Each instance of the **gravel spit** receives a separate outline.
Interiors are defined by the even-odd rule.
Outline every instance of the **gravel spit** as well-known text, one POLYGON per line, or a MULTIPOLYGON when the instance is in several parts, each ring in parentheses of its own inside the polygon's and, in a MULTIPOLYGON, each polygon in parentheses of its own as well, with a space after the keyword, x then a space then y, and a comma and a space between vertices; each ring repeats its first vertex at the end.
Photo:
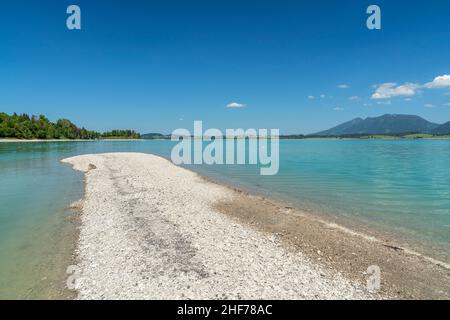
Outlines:
POLYGON ((130 153, 111 153, 105 154, 76 156, 62 161, 70 164, 77 170, 85 172, 86 181, 85 196, 82 202, 80 234, 77 252, 81 274, 75 283, 79 299, 362 299, 373 298, 357 283, 349 280, 336 271, 315 264, 300 252, 289 251, 272 235, 254 229, 214 209, 215 202, 233 198, 231 189, 204 180, 195 173, 174 165, 168 160, 150 154, 130 153))

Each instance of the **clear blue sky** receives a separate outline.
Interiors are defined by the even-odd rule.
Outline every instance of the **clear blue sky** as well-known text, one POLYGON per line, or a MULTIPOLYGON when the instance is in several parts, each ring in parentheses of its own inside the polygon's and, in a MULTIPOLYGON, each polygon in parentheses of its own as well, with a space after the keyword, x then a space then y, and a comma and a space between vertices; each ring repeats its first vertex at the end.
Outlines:
POLYGON ((143 132, 169 132, 180 127, 192 128, 192 120, 203 120, 206 127, 229 128, 280 128, 283 133, 308 133, 324 129, 356 117, 377 116, 386 113, 417 114, 433 121, 444 122, 450 120, 450 87, 447 78, 443 77, 430 84, 438 76, 450 75, 450 2, 446 0, 412 1, 401 0, 373 1, 281 1, 220 1, 181 1, 53 0, 30 1, 2 0, 0 13, 0 111, 47 115, 52 120, 62 117, 70 118, 78 125, 97 130, 131 128, 143 132), (69 31, 66 27, 66 7, 71 4, 80 5, 82 13, 82 31, 69 31), (371 31, 366 28, 366 8, 371 4, 378 4, 382 11, 382 31, 371 31), (243 108, 227 108, 230 103, 244 104, 243 108))

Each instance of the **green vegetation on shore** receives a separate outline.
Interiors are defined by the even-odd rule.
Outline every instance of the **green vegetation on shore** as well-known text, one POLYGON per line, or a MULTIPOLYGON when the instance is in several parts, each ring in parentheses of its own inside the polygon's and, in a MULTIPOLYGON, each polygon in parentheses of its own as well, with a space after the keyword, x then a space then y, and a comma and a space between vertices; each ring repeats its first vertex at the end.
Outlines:
POLYGON ((53 123, 43 115, 35 116, 30 116, 26 114, 15 114, 9 115, 0 111, 0 138, 31 139, 80 139, 85 140, 100 139, 104 138, 109 139, 140 139, 140 134, 132 130, 114 130, 110 132, 101 133, 83 128, 79 128, 69 120, 65 119, 60 119, 53 123))

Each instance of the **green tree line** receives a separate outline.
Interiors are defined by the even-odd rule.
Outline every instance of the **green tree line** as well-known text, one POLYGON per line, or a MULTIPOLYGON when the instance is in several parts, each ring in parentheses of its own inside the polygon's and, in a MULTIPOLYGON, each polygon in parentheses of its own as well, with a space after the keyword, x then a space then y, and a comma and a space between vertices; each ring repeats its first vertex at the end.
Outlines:
POLYGON ((15 113, 11 115, 1 112, 0 113, 0 138, 34 139, 94 139, 120 137, 121 138, 138 138, 141 136, 133 130, 115 130, 103 134, 95 131, 85 129, 84 127, 79 128, 68 119, 59 119, 56 123, 49 121, 49 119, 42 115, 36 116, 34 115, 30 116, 24 113, 19 115, 15 113), (119 134, 116 136, 113 134, 119 134))
POLYGON ((135 139, 139 139, 141 135, 133 130, 111 130, 113 131, 103 133, 102 136, 104 138, 120 138, 135 139))

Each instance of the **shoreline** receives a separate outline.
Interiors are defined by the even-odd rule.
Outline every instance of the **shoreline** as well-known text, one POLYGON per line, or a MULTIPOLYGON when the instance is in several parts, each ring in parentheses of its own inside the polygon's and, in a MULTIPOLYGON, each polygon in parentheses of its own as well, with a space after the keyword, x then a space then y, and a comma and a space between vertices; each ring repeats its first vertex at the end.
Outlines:
MULTIPOLYGON (((433 262, 424 260, 426 257, 415 255, 408 251, 377 239, 365 237, 351 230, 333 223, 328 223, 310 215, 301 209, 283 205, 281 201, 270 200, 213 181, 187 169, 175 166, 164 158, 145 154, 120 154, 87 155, 61 160, 72 165, 74 169, 85 172, 85 206, 81 210, 81 226, 78 253, 80 264, 84 269, 92 269, 85 256, 88 254, 92 261, 96 259, 93 253, 89 255, 92 240, 87 240, 86 229, 96 227, 89 224, 87 217, 97 218, 90 207, 97 200, 91 190, 93 181, 91 175, 99 174, 100 170, 116 170, 105 168, 125 157, 130 157, 126 164, 133 168, 137 165, 130 160, 141 157, 162 163, 171 171, 183 172, 206 190, 215 189, 219 196, 202 200, 202 207, 213 208, 205 216, 217 218, 222 216, 230 220, 225 223, 226 228, 237 222, 238 226, 248 232, 257 234, 256 238, 270 239, 269 243, 277 243, 275 252, 302 258, 293 267, 300 265, 306 269, 319 270, 319 280, 309 288, 303 288, 301 294, 288 296, 287 299, 342 298, 432 298, 448 298, 448 291, 443 278, 449 277, 448 266, 440 267, 433 262), (367 267, 374 264, 380 265, 382 272, 382 284, 380 295, 374 295, 364 291, 365 282, 367 277, 364 273, 367 267), (330 285, 330 280, 339 277, 340 284, 335 287, 343 286, 344 292, 350 288, 358 288, 356 295, 321 294, 317 291, 317 284, 326 283, 325 287, 332 292, 334 287, 330 285), (318 295, 309 296, 309 292, 318 295), (419 272, 418 278, 414 272, 419 272), (89 169, 91 162, 94 166, 89 169)), ((87 292, 86 283, 100 277, 99 273, 92 273, 82 281, 78 290, 80 298, 107 298, 116 297, 103 292, 87 292)), ((150 296, 144 292, 138 294, 130 287, 127 295, 118 295, 123 298, 184 298, 176 295, 166 296, 150 296)), ((150 195, 142 190, 138 197, 120 202, 120 206, 129 205, 131 201, 139 202, 150 195)), ((133 179, 125 174, 113 183, 119 184, 133 179)), ((115 285, 102 278, 104 287, 98 291, 107 291, 106 287, 115 285)), ((201 298, 211 297, 207 293, 204 297, 201 292, 186 297, 201 298)), ((125 250, 138 250, 141 245, 135 242, 131 248, 121 248, 125 250)), ((261 299, 267 296, 244 295, 240 298, 253 298, 261 299)), ((263 289, 265 285, 253 283, 253 289, 263 289)), ((290 286, 295 277, 290 275, 286 281, 290 286)), ((285 292, 277 292, 276 298, 284 297, 285 292)), ((140 207, 140 210, 148 210, 152 207, 148 205, 140 207)), ((190 279, 194 284, 202 279, 190 279)), ((138 228, 141 233, 146 228, 138 228)), ((262 259, 264 266, 268 262, 262 259)), ((229 294, 236 299, 240 297, 229 294)), ((161 201, 164 206, 170 205, 161 201)), ((188 205, 196 206, 188 201, 188 205)), ((193 236, 185 231, 185 235, 193 236)), ((107 241, 115 241, 108 237, 107 241)), ((262 281, 265 277, 254 281, 262 281)), ((134 209, 129 214, 135 214, 134 209)), ((120 209, 116 214, 121 215, 120 209)), ((140 257, 145 260, 149 257, 140 257)), ((105 182, 103 177, 100 181, 105 182)))
POLYGON ((52 142, 92 142, 99 141, 99 140, 79 139, 28 139, 30 140, 22 139, 0 139, 0 143, 33 143, 52 142))
POLYGON ((406 299, 450 299, 450 263, 446 262, 427 253, 426 247, 417 247, 415 242, 396 237, 391 232, 382 232, 376 228, 353 221, 349 218, 335 217, 304 208, 287 200, 259 194, 252 191, 221 182, 199 174, 200 178, 207 182, 231 189, 237 196, 231 201, 218 201, 213 206, 223 213, 234 217, 258 230, 278 235, 282 241, 292 250, 302 252, 317 264, 336 269, 349 278, 361 283, 365 281, 364 265, 357 261, 356 247, 362 250, 360 260, 392 260, 388 265, 381 263, 387 272, 389 284, 387 288, 382 288, 381 293, 393 298, 406 299), (313 245, 309 240, 317 238, 312 230, 329 240, 331 238, 323 233, 332 232, 345 235, 336 237, 341 243, 330 251, 330 245, 325 241, 316 241, 313 245), (289 223, 280 223, 274 220, 277 215, 284 215, 288 216, 289 223), (353 251, 346 257, 332 250, 353 251), (414 277, 408 278, 401 274, 409 272, 416 273, 414 277), (360 264, 359 274, 353 273, 356 263, 360 264), (341 263, 333 260, 334 256, 344 258, 341 263), (439 289, 439 280, 444 280, 443 290, 439 289), (422 266, 434 276, 429 277, 422 268, 422 266), (417 279, 420 279, 417 289, 413 287, 417 279), (431 280, 432 285, 427 289, 427 282, 431 280), (290 224, 297 224, 293 229, 290 224), (298 239, 304 235, 306 239, 298 239), (397 266, 391 262, 396 260, 397 266), (359 240, 363 240, 363 246, 359 240))
POLYGON ((215 205, 220 211, 235 217, 259 230, 278 235, 283 242, 292 249, 303 253, 319 265, 335 269, 350 279, 363 283, 366 279, 365 267, 371 265, 378 265, 382 272, 382 285, 381 294, 400 299, 450 299, 450 265, 446 263, 412 249, 408 246, 398 245, 394 238, 374 235, 375 232, 365 233, 334 222, 319 215, 318 216, 297 207, 287 206, 283 202, 252 194, 245 191, 236 190, 240 195, 231 202, 220 202, 215 205))
POLYGON ((386 246, 394 247, 411 255, 420 257, 432 263, 442 267, 450 271, 450 262, 446 262, 443 256, 441 260, 441 255, 431 251, 430 247, 434 247, 437 245, 429 240, 425 245, 418 243, 422 241, 412 239, 410 236, 400 235, 396 235, 391 231, 381 229, 379 226, 371 225, 369 221, 361 220, 357 220, 353 217, 341 217, 302 206, 302 205, 280 197, 263 194, 245 187, 235 186, 230 183, 222 182, 220 180, 211 178, 198 173, 200 177, 209 183, 220 185, 230 189, 239 194, 262 201, 266 201, 277 208, 282 208, 287 209, 287 214, 298 215, 302 216, 310 220, 324 224, 328 228, 338 229, 347 234, 363 238, 368 241, 376 242, 386 246))
POLYGON ((325 225, 329 228, 335 228, 351 235, 355 235, 366 239, 365 240, 377 242, 386 246, 390 246, 403 251, 411 255, 418 256, 434 264, 441 266, 450 271, 450 254, 447 249, 444 253, 443 250, 444 244, 435 242, 429 239, 424 240, 415 239, 411 233, 406 233, 396 234, 391 230, 387 229, 375 224, 371 221, 362 219, 357 217, 343 217, 328 211, 326 212, 303 205, 288 198, 284 198, 279 195, 273 196, 245 186, 236 186, 231 183, 220 181, 220 179, 211 178, 198 173, 201 178, 210 183, 224 186, 238 193, 250 197, 256 198, 263 201, 267 201, 276 207, 285 208, 292 212, 291 214, 305 216, 311 220, 319 222, 325 225))
MULTIPOLYGON (((285 138, 279 137, 279 140, 288 141, 306 141, 310 140, 315 141, 334 141, 338 140, 347 141, 394 141, 431 141, 450 140, 450 137, 441 137, 437 136, 435 137, 413 138, 399 138, 395 137, 389 138, 350 138, 328 137, 300 138, 285 138)), ((172 141, 169 139, 27 139, 15 139, 1 138, 0 143, 31 143, 54 142, 97 142, 106 141, 110 142, 113 141, 121 142, 130 141, 172 141)), ((261 139, 264 137, 258 137, 261 139)))

